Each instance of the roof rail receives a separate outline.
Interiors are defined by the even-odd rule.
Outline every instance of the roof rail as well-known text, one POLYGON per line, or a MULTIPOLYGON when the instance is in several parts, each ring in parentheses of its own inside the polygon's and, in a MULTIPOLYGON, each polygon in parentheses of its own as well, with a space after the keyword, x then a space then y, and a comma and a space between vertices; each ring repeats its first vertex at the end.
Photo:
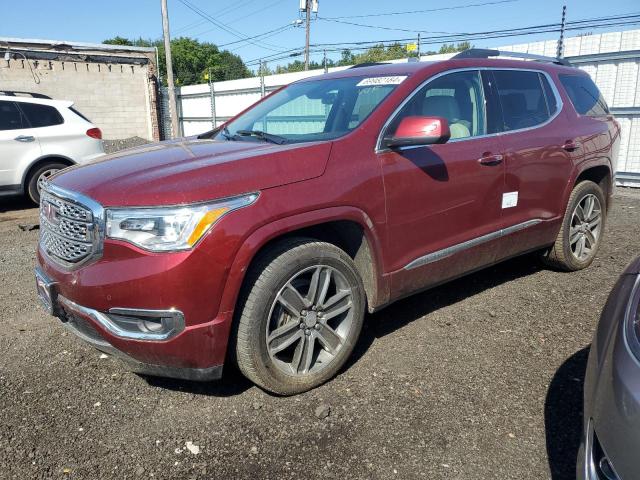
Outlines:
POLYGON ((491 49, 479 49, 473 48, 460 52, 451 58, 456 59, 485 58, 496 57, 508 57, 552 63, 567 66, 572 66, 571 63, 563 58, 558 58, 539 55, 526 53, 506 51, 491 49))
POLYGON ((0 95, 11 96, 29 96, 33 98, 46 99, 52 99, 49 96, 39 93, 20 91, 19 91, 0 90, 0 95))
POLYGON ((365 63, 356 64, 348 68, 350 68, 350 69, 354 68, 367 67, 372 66, 390 64, 387 62, 363 62, 365 63))

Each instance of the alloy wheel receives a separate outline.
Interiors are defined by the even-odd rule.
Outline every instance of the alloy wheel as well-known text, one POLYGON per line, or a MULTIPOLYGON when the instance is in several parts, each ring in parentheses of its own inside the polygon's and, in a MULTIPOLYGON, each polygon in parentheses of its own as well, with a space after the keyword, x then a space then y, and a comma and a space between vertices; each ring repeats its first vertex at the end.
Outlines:
POLYGON ((266 331, 266 341, 268 354, 276 367, 284 373, 290 375, 304 375, 316 373, 329 365, 343 347, 353 324, 354 315, 353 306, 353 290, 343 274, 335 268, 325 265, 316 265, 304 269, 292 276, 277 294, 270 310, 266 331))
POLYGON ((600 202, 597 196, 593 194, 588 194, 579 201, 572 214, 570 226, 569 244, 572 255, 578 260, 582 262, 588 259, 594 252, 598 242, 601 232, 602 220, 602 210, 600 202))

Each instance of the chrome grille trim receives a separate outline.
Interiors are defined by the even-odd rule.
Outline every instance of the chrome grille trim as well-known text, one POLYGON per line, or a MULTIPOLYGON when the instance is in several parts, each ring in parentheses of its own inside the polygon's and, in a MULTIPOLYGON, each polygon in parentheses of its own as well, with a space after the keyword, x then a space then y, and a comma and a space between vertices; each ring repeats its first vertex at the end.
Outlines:
POLYGON ((40 215, 40 247, 42 252, 54 262, 68 269, 72 269, 98 258, 102 253, 104 237, 104 210, 102 206, 93 200, 81 194, 57 187, 47 182, 43 187, 41 192, 40 215))

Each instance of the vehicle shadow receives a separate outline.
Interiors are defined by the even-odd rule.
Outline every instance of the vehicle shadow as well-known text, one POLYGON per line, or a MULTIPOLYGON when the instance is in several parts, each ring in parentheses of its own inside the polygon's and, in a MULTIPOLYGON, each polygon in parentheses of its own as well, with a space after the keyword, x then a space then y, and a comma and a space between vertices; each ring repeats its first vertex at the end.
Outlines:
POLYGON ((145 380, 147 384, 153 387, 199 395, 222 397, 230 397, 238 395, 244 392, 254 385, 243 376, 234 366, 225 364, 222 379, 217 381, 205 382, 199 382, 168 378, 148 376, 140 374, 139 376, 145 380))
POLYGON ((576 476, 576 462, 581 439, 583 423, 583 386, 589 350, 588 346, 568 358, 560 367, 555 374, 549 386, 545 403, 545 417, 546 445, 550 471, 552 480, 574 480, 576 476))
POLYGON ((10 196, 8 197, 0 198, 0 213, 25 210, 30 209, 35 209, 39 208, 35 204, 25 197, 15 196, 10 196))
POLYGON ((517 257, 493 266, 399 301, 380 311, 366 317, 360 338, 350 359, 344 369, 348 369, 362 357, 376 339, 387 335, 424 316, 507 282, 533 274, 543 269, 537 258, 537 253, 517 257))
MULTIPOLYGON (((352 355, 341 371, 346 371, 362 357, 376 339, 387 335, 428 314, 509 281, 536 273, 543 268, 537 259, 536 254, 529 254, 510 260, 427 291, 397 302, 381 311, 366 317, 361 335, 352 355)), ((196 394, 225 397, 237 395, 252 387, 252 383, 245 379, 235 367, 226 362, 223 377, 220 381, 200 383, 167 378, 153 377, 141 375, 151 386, 196 394)))

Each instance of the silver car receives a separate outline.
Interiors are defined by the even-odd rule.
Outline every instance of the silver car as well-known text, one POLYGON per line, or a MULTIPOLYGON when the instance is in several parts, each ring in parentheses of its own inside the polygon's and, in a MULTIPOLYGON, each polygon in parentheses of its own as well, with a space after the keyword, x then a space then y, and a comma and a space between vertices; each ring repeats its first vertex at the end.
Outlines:
POLYGON ((584 426, 583 439, 579 454, 577 478, 581 480, 625 480, 640 479, 640 256, 623 273, 612 290, 604 309, 592 343, 585 377, 584 396, 584 426))

